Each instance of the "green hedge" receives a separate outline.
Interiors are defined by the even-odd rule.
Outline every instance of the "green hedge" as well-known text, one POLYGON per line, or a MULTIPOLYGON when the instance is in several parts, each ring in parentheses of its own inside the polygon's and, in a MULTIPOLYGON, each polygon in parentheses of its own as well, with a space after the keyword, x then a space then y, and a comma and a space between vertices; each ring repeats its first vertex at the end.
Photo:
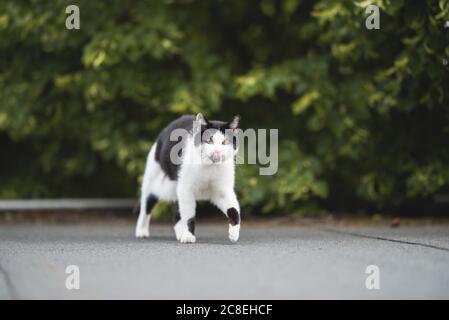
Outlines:
POLYGON ((0 7, 0 197, 136 196, 147 153, 158 131, 180 114, 203 112, 210 118, 229 118, 236 113, 241 114, 243 128, 279 128, 279 170, 276 176, 259 176, 257 165, 238 166, 238 190, 245 213, 315 213, 321 210, 393 209, 408 203, 449 191, 449 68, 442 63, 449 58, 449 29, 444 29, 444 22, 449 19, 449 3, 443 0, 411 1, 398 0, 356 1, 333 0, 191 1, 186 0, 146 1, 22 1, 4 0, 0 7), (381 7, 380 30, 366 30, 365 25, 365 8, 370 2, 381 7), (68 4, 78 4, 81 14, 81 30, 67 30, 65 9, 68 4))

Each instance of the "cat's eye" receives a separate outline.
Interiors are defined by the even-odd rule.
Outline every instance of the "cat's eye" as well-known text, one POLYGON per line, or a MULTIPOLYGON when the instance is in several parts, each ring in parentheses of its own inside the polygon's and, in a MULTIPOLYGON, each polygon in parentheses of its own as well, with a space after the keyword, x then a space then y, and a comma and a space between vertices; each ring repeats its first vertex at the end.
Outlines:
POLYGON ((213 140, 211 136, 207 141, 208 144, 212 144, 213 142, 213 140))
POLYGON ((227 145, 231 142, 227 139, 224 139, 222 143, 223 145, 227 145))

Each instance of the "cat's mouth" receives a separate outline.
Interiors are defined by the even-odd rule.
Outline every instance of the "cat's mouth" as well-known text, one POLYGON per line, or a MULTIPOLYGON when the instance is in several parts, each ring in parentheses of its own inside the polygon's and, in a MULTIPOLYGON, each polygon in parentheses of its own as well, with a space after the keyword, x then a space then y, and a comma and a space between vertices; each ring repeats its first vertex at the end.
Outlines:
POLYGON ((224 155, 219 155, 213 154, 209 156, 209 159, 214 163, 218 163, 224 161, 224 155))

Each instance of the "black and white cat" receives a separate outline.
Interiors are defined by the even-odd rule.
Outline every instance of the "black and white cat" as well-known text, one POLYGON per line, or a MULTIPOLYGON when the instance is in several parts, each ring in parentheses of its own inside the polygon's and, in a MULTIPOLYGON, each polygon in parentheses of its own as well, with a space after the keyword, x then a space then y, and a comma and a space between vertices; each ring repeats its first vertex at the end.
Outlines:
POLYGON ((192 243, 197 240, 194 234, 195 224, 195 213, 197 200, 208 200, 218 207, 227 217, 229 221, 229 239, 233 242, 238 241, 240 229, 240 207, 234 190, 235 170, 235 156, 237 152, 237 137, 236 133, 239 123, 239 116, 235 116, 231 122, 209 121, 200 113, 195 116, 191 115, 182 116, 169 124, 160 134, 148 154, 141 192, 140 211, 135 233, 137 237, 142 238, 149 237, 151 210, 158 200, 177 202, 177 208, 176 219, 174 228, 177 240, 183 243, 192 243))

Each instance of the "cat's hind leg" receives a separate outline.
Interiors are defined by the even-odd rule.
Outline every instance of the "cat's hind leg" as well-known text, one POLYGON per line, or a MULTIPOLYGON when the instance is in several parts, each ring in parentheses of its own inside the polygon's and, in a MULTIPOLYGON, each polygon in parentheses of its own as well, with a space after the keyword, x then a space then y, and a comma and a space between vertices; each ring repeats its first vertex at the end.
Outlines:
POLYGON ((150 193, 146 194, 142 194, 141 199, 141 203, 139 215, 137 223, 135 232, 135 236, 139 238, 148 238, 150 235, 150 229, 149 231, 151 216, 151 211, 154 206, 158 200, 156 196, 150 193))
POLYGON ((151 215, 151 211, 154 206, 158 201, 158 197, 153 190, 153 181, 157 173, 158 168, 154 163, 154 155, 156 147, 156 143, 151 149, 147 159, 147 162, 145 170, 144 177, 142 184, 140 203, 140 210, 139 215, 136 226, 135 232, 135 236, 139 238, 146 238, 150 236, 150 230, 149 230, 151 215))

